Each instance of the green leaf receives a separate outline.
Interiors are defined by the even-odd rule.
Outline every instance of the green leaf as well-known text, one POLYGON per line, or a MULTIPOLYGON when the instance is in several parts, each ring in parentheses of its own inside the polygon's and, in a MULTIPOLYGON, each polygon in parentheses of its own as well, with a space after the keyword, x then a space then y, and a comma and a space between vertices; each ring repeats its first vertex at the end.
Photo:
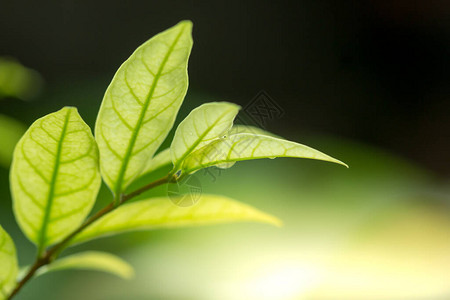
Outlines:
POLYGON ((214 102, 201 105, 195 109, 181 122, 176 131, 170 148, 171 150, 172 161, 174 165, 174 171, 178 171, 183 161, 189 154, 205 145, 213 140, 223 136, 232 127, 234 119, 239 111, 240 107, 234 104, 225 102, 214 102))
POLYGON ((153 198, 124 205, 94 223, 84 231, 74 238, 73 243, 78 243, 104 236, 107 236, 129 231, 138 230, 149 230, 161 228, 171 228, 239 221, 251 221, 262 222, 280 226, 281 222, 276 218, 245 204, 237 202, 226 197, 214 195, 200 195, 197 203, 189 207, 180 207, 175 205, 183 196, 178 199, 174 197, 169 200, 168 198, 153 198))
POLYGON ((122 259, 109 253, 94 251, 88 251, 64 257, 55 261, 51 264, 44 267, 39 270, 37 275, 42 275, 51 272, 70 269, 91 270, 101 271, 113 274, 125 279, 131 279, 134 275, 134 271, 132 266, 122 259))
POLYGON ((212 142, 188 156, 183 165, 183 172, 188 173, 192 173, 200 169, 212 166, 228 164, 233 162, 247 160, 264 158, 287 157, 305 158, 328 161, 348 166, 346 164, 325 154, 307 146, 286 140, 273 137, 246 133, 238 133, 212 142))
POLYGON ((13 97, 25 100, 29 100, 35 97, 42 85, 43 81, 39 73, 22 65, 21 63, 14 59, 9 57, 0 57, 0 100, 7 97, 13 97))
POLYGON ((170 152, 170 148, 169 148, 162 151, 157 154, 151 159, 142 173, 142 176, 148 174, 153 171, 170 164, 172 163, 170 152))
POLYGON ((0 226, 0 300, 6 299, 7 295, 11 292, 14 287, 18 273, 18 266, 15 246, 12 240, 5 230, 0 226))
POLYGON ((164 140, 172 127, 187 90, 188 85, 187 64, 192 46, 191 30, 193 24, 189 21, 184 21, 171 28, 155 36, 138 48, 124 64, 119 68, 105 94, 99 113, 96 124, 95 132, 100 152, 100 165, 103 178, 115 195, 122 193, 144 170, 156 151, 164 140))
POLYGON ((9 117, 0 114, 0 135, 2 144, 0 148, 0 165, 9 168, 10 166, 15 146, 22 136, 26 130, 25 126, 19 122, 9 117))
POLYGON ((282 138, 281 137, 277 135, 260 128, 254 126, 248 125, 239 124, 235 124, 228 132, 226 135, 228 136, 240 133, 247 133, 257 135, 262 135, 274 137, 278 138, 282 138))
POLYGON ((15 215, 21 228, 27 237, 37 245, 40 253, 48 246, 59 241, 81 224, 91 209, 95 201, 101 182, 100 174, 98 168, 98 150, 90 129, 81 118, 75 108, 66 107, 56 112, 48 115, 35 121, 21 139, 15 149, 10 176, 11 188, 14 204, 15 215))
MULTIPOLYGON (((236 124, 229 130, 225 137, 236 134, 241 133, 246 133, 256 135, 261 135, 274 137, 278 138, 282 138, 281 137, 272 133, 257 127, 249 125, 237 124, 236 124)), ((237 162, 235 161, 231 161, 233 162, 219 163, 214 166, 222 169, 226 169, 232 167, 237 162)))

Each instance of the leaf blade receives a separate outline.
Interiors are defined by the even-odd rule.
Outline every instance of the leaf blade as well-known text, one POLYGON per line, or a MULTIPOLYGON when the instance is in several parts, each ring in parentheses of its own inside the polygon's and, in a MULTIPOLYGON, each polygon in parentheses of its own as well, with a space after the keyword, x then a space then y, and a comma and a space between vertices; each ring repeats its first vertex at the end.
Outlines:
POLYGON ((189 156, 186 159, 183 166, 184 173, 192 173, 200 169, 211 166, 228 164, 233 162, 246 160, 266 158, 285 157, 305 158, 328 161, 340 164, 348 167, 346 164, 336 159, 310 147, 300 144, 282 139, 269 136, 246 133, 238 133, 212 142, 189 156))
POLYGON ((45 267, 40 269, 37 275, 39 276, 51 272, 70 269, 89 270, 101 271, 115 275, 124 279, 131 279, 134 275, 133 267, 128 263, 119 257, 109 253, 97 251, 88 251, 79 253, 64 257, 55 261, 51 264, 45 267))
POLYGON ((200 148, 210 141, 224 135, 232 127, 234 119, 239 111, 240 107, 234 104, 225 102, 214 102, 204 104, 191 111, 191 112, 179 125, 176 131, 170 148, 171 150, 172 161, 174 165, 174 171, 178 171, 184 158, 194 151, 200 148))
POLYGON ((170 152, 170 148, 169 148, 160 152, 153 157, 149 162, 146 167, 142 172, 142 176, 143 176, 152 172, 153 171, 168 165, 172 163, 170 152))
POLYGON ((98 151, 90 129, 81 118, 75 108, 67 107, 39 119, 30 126, 15 148, 13 161, 10 174, 10 179, 14 213, 22 230, 29 239, 37 245, 40 253, 48 246, 60 240, 84 220, 94 204, 101 182, 100 174, 98 168, 98 151))
POLYGON ((282 138, 281 137, 277 135, 267 131, 261 128, 250 125, 239 124, 235 124, 229 131, 227 134, 227 136, 236 134, 241 133, 247 133, 257 135, 263 135, 270 136, 278 138, 282 138))
POLYGON ((123 205, 114 211, 95 223, 77 236, 73 241, 74 244, 87 241, 96 238, 136 230, 149 230, 163 228, 172 228, 197 225, 201 225, 223 223, 237 221, 252 221, 265 223, 280 226, 281 222, 277 218, 262 212, 248 205, 244 204, 223 196, 207 195, 201 195, 199 200, 195 205, 188 207, 180 207, 175 205, 167 198, 153 198, 123 205))
POLYGON ((18 273, 18 267, 16 251, 15 246, 11 238, 4 229, 0 226, 0 284, 0 299, 6 299, 6 297, 12 290, 15 284, 18 273))
POLYGON ((183 21, 173 27, 155 36, 140 46, 118 70, 106 92, 98 116, 95 130, 101 158, 100 165, 103 178, 115 195, 122 193, 132 181, 141 175, 147 163, 153 156, 172 127, 177 113, 186 93, 188 84, 187 63, 192 46, 191 29, 193 24, 189 21, 183 21))

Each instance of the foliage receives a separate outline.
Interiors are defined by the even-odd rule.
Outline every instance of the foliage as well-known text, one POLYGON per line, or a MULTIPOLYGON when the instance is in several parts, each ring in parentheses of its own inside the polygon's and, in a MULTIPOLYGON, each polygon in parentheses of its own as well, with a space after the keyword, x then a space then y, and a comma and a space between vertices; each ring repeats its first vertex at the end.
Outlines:
POLYGON ((159 185, 176 183, 197 170, 212 166, 229 167, 237 161, 262 158, 291 157, 317 159, 346 165, 341 162, 312 148, 276 137, 258 129, 232 126, 240 107, 226 102, 207 103, 193 110, 177 128, 171 146, 155 155, 171 129, 186 93, 188 84, 187 65, 192 45, 191 22, 183 21, 175 26, 155 36, 138 48, 118 70, 106 92, 96 121, 95 138, 74 107, 65 107, 34 122, 19 141, 14 152, 10 178, 15 216, 23 232, 37 246, 38 255, 34 264, 28 267, 23 277, 16 284, 17 262, 12 239, 1 229, 0 258, 2 262, 0 285, 3 296, 10 300, 33 276, 56 270, 71 268, 88 268, 106 271, 127 278, 132 274, 130 267, 118 258, 104 253, 93 252, 81 253, 57 259, 64 249, 74 244, 105 236, 133 230, 208 224, 236 221, 256 221, 279 225, 280 220, 256 209, 223 196, 201 195, 199 201, 190 207, 177 207, 178 199, 156 198, 127 203, 135 197, 159 185), (173 167, 169 174, 134 191, 127 191, 133 182, 159 167, 172 163, 173 167), (110 204, 88 217, 97 197, 102 178, 112 192, 113 198, 110 204))
POLYGON ((0 273, 0 299, 4 299, 9 294, 11 290, 14 286, 15 282, 18 272, 18 265, 16 256, 16 252, 14 244, 11 238, 0 225, 0 266, 1 264, 0 273))
POLYGON ((43 267, 37 272, 37 276, 51 272, 69 269, 91 270, 104 271, 116 275, 125 279, 131 279, 134 275, 134 270, 129 264, 117 256, 107 253, 96 251, 88 251, 79 253, 62 258, 49 265, 43 267))

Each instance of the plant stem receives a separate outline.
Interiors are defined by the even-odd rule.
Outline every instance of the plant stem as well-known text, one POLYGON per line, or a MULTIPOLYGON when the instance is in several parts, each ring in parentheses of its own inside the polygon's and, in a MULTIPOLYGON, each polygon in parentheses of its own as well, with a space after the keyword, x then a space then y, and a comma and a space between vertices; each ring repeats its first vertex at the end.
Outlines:
POLYGON ((144 186, 128 194, 124 194, 121 199, 120 204, 120 205, 133 198, 140 195, 140 194, 153 188, 166 183, 172 183, 176 182, 176 178, 175 180, 173 176, 168 175, 164 177, 163 177, 144 186))
POLYGON ((8 300, 12 299, 35 274, 40 268, 51 263, 55 259, 58 254, 62 252, 71 240, 90 225, 101 218, 117 208, 129 200, 153 188, 166 183, 172 183, 176 181, 173 176, 167 175, 140 188, 128 194, 124 194, 118 195, 119 201, 116 199, 98 212, 90 217, 75 230, 60 242, 51 247, 40 256, 37 257, 33 265, 29 269, 25 276, 18 282, 15 288, 8 297, 8 300), (115 203, 119 203, 116 206, 115 203))

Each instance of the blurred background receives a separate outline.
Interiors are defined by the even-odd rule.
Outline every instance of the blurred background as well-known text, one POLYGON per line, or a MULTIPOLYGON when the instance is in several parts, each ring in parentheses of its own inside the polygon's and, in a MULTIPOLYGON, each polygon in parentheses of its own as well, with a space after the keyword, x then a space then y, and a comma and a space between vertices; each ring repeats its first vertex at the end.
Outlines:
MULTIPOLYGON (((221 300, 254 299, 450 299, 450 120, 450 3, 446 1, 376 1, 171 1, 46 1, 0 0, 0 223, 13 237, 17 245, 21 266, 30 263, 36 251, 19 230, 12 214, 8 180, 10 157, 15 142, 35 119, 67 105, 76 106, 87 123, 93 126, 104 92, 116 70, 135 48, 152 36, 186 18, 194 22, 194 46, 189 65, 190 88, 177 121, 185 117, 191 109, 205 102, 226 100, 243 106, 238 122, 262 127, 279 135, 314 147, 348 163, 351 169, 316 161, 283 159, 242 162, 227 170, 212 169, 196 174, 204 192, 223 194, 253 205, 282 219, 286 225, 282 229, 259 224, 238 224, 127 234, 82 245, 67 252, 85 248, 107 250, 122 256, 136 267, 136 279, 123 281, 110 275, 92 272, 66 271, 40 277, 27 286, 17 299, 217 299, 221 300)), ((110 192, 103 187, 98 207, 111 200, 110 192)), ((168 192, 162 187, 147 195, 164 195, 168 192)), ((162 174, 168 170, 160 170, 140 183, 162 174)))

